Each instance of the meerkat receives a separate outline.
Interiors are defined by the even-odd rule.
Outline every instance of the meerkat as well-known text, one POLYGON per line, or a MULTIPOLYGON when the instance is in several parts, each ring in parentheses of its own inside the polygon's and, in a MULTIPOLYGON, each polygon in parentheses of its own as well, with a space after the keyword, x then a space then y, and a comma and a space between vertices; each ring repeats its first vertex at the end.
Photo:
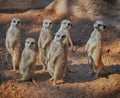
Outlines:
MULTIPOLYGON (((63 44, 65 49, 66 57, 66 62, 67 60, 68 62, 68 51, 69 43, 73 51, 73 44, 72 39, 70 34, 70 30, 72 26, 72 24, 70 20, 63 20, 62 19, 60 28, 57 33, 58 34, 62 34, 66 35, 66 37, 63 41, 63 44)), ((69 64, 68 66, 67 62, 66 63, 66 70, 69 71, 70 71, 69 68, 69 64)))
POLYGON ((62 83, 64 81, 63 78, 63 73, 66 65, 66 61, 65 56, 66 58, 65 54, 66 56, 65 51, 65 49, 63 45, 63 40, 65 39, 66 35, 60 34, 55 34, 54 40, 52 42, 48 53, 47 58, 48 64, 47 62, 48 66, 47 64, 47 70, 51 76, 52 78, 49 80, 53 81, 53 85, 56 85, 56 83, 58 79, 62 80, 62 83))
POLYGON ((19 26, 20 28, 21 23, 20 19, 14 18, 11 20, 11 24, 8 30, 7 29, 6 38, 6 47, 8 52, 5 54, 7 54, 6 57, 7 63, 12 64, 14 72, 19 64, 20 56, 21 39, 21 36, 19 26))
POLYGON ((35 39, 31 38, 27 38, 25 41, 25 47, 22 53, 20 64, 20 73, 22 74, 22 78, 18 81, 27 81, 33 78, 34 72, 36 70, 34 70, 36 59, 36 54, 35 49, 36 43, 35 39))
POLYGON ((91 35, 86 45, 86 49, 85 50, 87 51, 88 57, 88 62, 93 72, 96 74, 95 77, 98 78, 98 75, 102 67, 107 73, 110 73, 109 69, 107 68, 109 67, 104 66, 103 62, 102 61, 102 56, 101 58, 102 54, 101 51, 102 53, 102 40, 104 31, 106 27, 104 23, 102 23, 104 22, 99 20, 95 22, 94 25, 94 30, 91 35))
POLYGON ((50 44, 53 39, 53 37, 51 29, 53 25, 53 22, 51 20, 47 19, 46 18, 43 22, 43 27, 42 27, 38 41, 39 55, 39 59, 40 63, 43 67, 42 71, 45 71, 47 67, 47 64, 45 63, 47 55, 50 45, 50 44))

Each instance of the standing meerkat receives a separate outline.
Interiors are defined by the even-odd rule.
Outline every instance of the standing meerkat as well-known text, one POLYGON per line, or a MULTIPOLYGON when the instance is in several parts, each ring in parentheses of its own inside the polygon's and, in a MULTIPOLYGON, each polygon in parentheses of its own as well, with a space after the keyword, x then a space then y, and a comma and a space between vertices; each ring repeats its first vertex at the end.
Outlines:
POLYGON ((43 70, 44 72, 47 67, 46 63, 45 63, 47 55, 50 45, 50 44, 53 39, 53 37, 51 29, 53 25, 52 21, 48 19, 45 19, 43 22, 43 27, 42 27, 38 41, 39 55, 39 59, 40 63, 43 67, 42 71, 43 70))
POLYGON ((102 54, 102 41, 104 30, 106 27, 102 21, 99 20, 95 22, 94 25, 94 30, 91 35, 86 45, 86 49, 85 50, 87 51, 88 55, 88 62, 90 65, 90 66, 94 73, 96 73, 96 78, 98 78, 98 75, 102 67, 107 73, 110 73, 108 67, 104 66, 103 62, 102 61, 102 56, 101 58, 102 54))
POLYGON ((19 81, 27 81, 31 79, 32 79, 32 78, 34 74, 34 70, 35 72, 34 68, 36 60, 36 56, 35 49, 36 43, 35 39, 31 38, 27 38, 25 41, 25 47, 22 53, 22 55, 20 63, 20 72, 23 76, 22 77, 19 81))
POLYGON ((7 51, 6 57, 7 63, 14 65, 13 66, 13 68, 14 72, 19 64, 20 56, 21 39, 21 36, 19 26, 20 28, 21 23, 20 19, 14 18, 11 20, 11 24, 8 30, 7 29, 6 38, 6 46, 8 53, 7 51))
POLYGON ((53 85, 56 85, 56 81, 59 79, 63 81, 63 74, 65 69, 66 63, 67 62, 65 58, 66 56, 65 57, 66 53, 65 55, 65 49, 63 45, 63 40, 65 39, 66 35, 60 34, 56 34, 53 41, 52 42, 47 56, 48 64, 47 69, 49 73, 52 77, 50 80, 53 80, 53 85))
MULTIPOLYGON (((66 56, 65 54, 66 58, 65 57, 66 61, 67 61, 68 61, 68 48, 70 44, 71 47, 73 51, 73 44, 72 39, 70 34, 70 30, 72 26, 72 24, 70 20, 63 20, 62 22, 61 20, 61 25, 59 30, 58 30, 57 34, 61 34, 66 35, 66 37, 63 41, 63 43, 65 50, 66 56)), ((67 62, 66 63, 66 70, 69 71, 69 68, 67 67, 69 67, 67 63, 69 62, 67 62)))

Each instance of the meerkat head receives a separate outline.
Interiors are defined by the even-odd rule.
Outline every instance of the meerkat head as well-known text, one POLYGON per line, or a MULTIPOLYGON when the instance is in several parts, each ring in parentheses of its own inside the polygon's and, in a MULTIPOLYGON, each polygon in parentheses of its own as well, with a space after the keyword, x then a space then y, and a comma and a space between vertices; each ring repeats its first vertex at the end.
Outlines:
POLYGON ((11 21, 11 26, 14 27, 19 27, 21 23, 21 20, 17 18, 13 18, 11 21))
POLYGON ((72 25, 71 21, 69 20, 62 20, 61 23, 61 28, 64 29, 69 29, 67 30, 71 29, 72 25))
POLYGON ((47 19, 46 18, 43 22, 43 27, 49 29, 51 29, 53 25, 53 22, 51 20, 47 19))
POLYGON ((99 31, 104 31, 106 27, 107 26, 103 23, 104 22, 99 20, 95 22, 94 25, 94 29, 97 29, 99 31))
POLYGON ((55 37, 54 39, 59 42, 63 41, 66 37, 67 36, 63 34, 59 34, 57 33, 56 32, 55 37))
POLYGON ((27 38, 25 41, 25 47, 30 48, 34 50, 36 46, 36 42, 35 39, 31 38, 27 38))

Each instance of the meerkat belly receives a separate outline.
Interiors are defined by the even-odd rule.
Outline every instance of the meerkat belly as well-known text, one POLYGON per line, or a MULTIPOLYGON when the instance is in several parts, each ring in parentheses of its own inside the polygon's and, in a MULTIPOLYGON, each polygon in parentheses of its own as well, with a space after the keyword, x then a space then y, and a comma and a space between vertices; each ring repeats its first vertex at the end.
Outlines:
POLYGON ((64 64, 66 59, 65 58, 64 50, 63 49, 59 47, 58 55, 54 61, 53 60, 53 65, 57 66, 58 64, 58 66, 61 65, 61 68, 64 64))
POLYGON ((9 33, 7 36, 9 42, 12 42, 13 41, 15 46, 19 45, 17 46, 21 45, 19 44, 21 41, 21 37, 19 33, 19 32, 12 31, 10 32, 9 33))
POLYGON ((94 61, 95 65, 98 65, 101 55, 101 51, 100 47, 95 47, 97 48, 93 49, 92 54, 93 55, 91 55, 94 61))
POLYGON ((61 65, 61 68, 64 64, 65 66, 65 59, 64 55, 60 55, 56 58, 56 62, 55 60, 54 64, 59 65, 61 65))

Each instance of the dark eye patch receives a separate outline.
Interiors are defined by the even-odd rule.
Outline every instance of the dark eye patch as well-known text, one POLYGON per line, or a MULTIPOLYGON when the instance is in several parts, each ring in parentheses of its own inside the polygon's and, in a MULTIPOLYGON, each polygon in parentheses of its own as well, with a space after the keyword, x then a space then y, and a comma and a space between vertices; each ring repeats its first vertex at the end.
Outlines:
POLYGON ((57 37, 60 37, 60 35, 57 35, 57 37))
POLYGON ((62 39, 66 37, 66 35, 64 35, 63 34, 62 39))
POLYGON ((35 42, 31 42, 32 46, 34 43, 35 42))
POLYGON ((29 43, 28 41, 27 43, 29 43))
POLYGON ((68 23, 68 25, 71 25, 71 23, 68 23))
POLYGON ((49 24, 51 25, 53 23, 50 22, 49 24))
POLYGON ((14 23, 17 21, 13 20, 14 23))
POLYGON ((20 22, 21 21, 16 22, 19 24, 20 22))
POLYGON ((99 26, 103 26, 104 25, 98 24, 98 28, 99 26))

